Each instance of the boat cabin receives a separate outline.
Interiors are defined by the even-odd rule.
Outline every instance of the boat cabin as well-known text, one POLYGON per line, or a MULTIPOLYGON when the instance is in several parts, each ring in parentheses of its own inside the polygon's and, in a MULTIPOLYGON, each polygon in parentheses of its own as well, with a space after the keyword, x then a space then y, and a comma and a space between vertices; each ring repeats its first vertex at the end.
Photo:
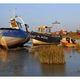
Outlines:
POLYGON ((51 27, 45 26, 42 26, 38 27, 38 32, 43 33, 50 33, 51 31, 51 27))
POLYGON ((10 26, 11 28, 18 29, 22 27, 21 23, 15 20, 15 19, 16 18, 10 20, 10 26))

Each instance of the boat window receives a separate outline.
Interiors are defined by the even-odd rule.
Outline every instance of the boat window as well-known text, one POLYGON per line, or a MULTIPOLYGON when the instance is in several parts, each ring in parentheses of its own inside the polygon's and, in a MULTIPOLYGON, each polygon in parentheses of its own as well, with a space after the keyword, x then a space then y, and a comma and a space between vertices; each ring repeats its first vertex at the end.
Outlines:
POLYGON ((17 25, 20 29, 22 26, 20 22, 17 22, 17 25))

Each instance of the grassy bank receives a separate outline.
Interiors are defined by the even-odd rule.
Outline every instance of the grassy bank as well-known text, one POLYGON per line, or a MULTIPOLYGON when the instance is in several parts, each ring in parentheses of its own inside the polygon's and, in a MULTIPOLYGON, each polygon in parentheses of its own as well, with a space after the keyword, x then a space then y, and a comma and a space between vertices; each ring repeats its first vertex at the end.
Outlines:
POLYGON ((75 32, 68 32, 67 36, 70 37, 74 39, 80 39, 80 36, 75 32))

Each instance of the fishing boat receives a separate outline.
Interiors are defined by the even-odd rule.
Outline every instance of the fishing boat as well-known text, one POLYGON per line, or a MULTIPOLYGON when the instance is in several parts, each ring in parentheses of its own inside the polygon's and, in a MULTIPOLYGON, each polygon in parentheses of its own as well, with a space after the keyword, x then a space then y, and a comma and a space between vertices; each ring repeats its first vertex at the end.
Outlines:
POLYGON ((51 32, 51 27, 45 26, 42 26, 38 27, 38 32, 33 32, 33 31, 30 33, 31 35, 33 45, 36 45, 43 44, 41 45, 46 44, 59 44, 61 39, 61 36, 60 35, 56 36, 58 35, 52 35, 51 32))
POLYGON ((10 28, 0 28, 0 46, 7 47, 5 48, 9 47, 13 47, 22 46, 29 41, 30 37, 30 35, 27 28, 28 28, 28 25, 23 23, 23 21, 21 17, 17 16, 13 17, 10 19, 10 28), (25 30, 23 30, 23 27, 25 27, 25 30), (18 20, 19 19, 21 20, 18 20), (19 23, 19 21, 20 21, 20 22, 19 23))

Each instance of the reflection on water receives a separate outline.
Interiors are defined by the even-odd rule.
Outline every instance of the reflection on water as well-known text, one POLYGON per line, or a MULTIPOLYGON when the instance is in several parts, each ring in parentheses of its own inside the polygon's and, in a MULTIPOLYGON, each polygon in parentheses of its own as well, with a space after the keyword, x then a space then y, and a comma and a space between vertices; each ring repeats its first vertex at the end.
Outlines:
POLYGON ((60 65, 55 64, 53 65, 42 64, 41 66, 42 70, 42 75, 47 76, 61 76, 65 75, 65 65, 60 64, 60 65))
POLYGON ((29 53, 29 51, 26 47, 24 48, 17 48, 8 50, 2 49, 0 49, 0 76, 80 76, 80 53, 79 53, 74 49, 68 48, 64 48, 65 58, 66 64, 62 65, 63 64, 58 65, 54 64, 50 65, 46 64, 41 64, 38 57, 38 53, 32 53, 34 54, 29 53))
POLYGON ((66 67, 65 71, 66 69, 66 75, 71 76, 80 76, 80 53, 78 53, 75 49, 71 49, 70 47, 69 52, 67 52, 68 47, 67 49, 66 47, 65 52, 65 58, 66 62, 65 69, 66 67))
POLYGON ((4 63, 8 62, 8 54, 7 50, 3 49, 0 49, 0 61, 2 61, 4 63))
POLYGON ((0 51, 1 51, 0 54, 0 75, 3 76, 3 75, 6 76, 18 76, 33 75, 40 75, 40 66, 38 60, 35 59, 38 59, 33 57, 35 56, 32 56, 32 55, 28 53, 28 50, 24 48, 19 48, 21 49, 17 49, 7 50, 9 51, 2 49, 0 51))
POLYGON ((22 73, 24 65, 24 62, 28 55, 27 52, 29 51, 22 49, 24 50, 8 50, 0 49, 0 75, 23 75, 20 73, 22 73), (26 52, 26 53, 25 54, 25 52, 26 52))

